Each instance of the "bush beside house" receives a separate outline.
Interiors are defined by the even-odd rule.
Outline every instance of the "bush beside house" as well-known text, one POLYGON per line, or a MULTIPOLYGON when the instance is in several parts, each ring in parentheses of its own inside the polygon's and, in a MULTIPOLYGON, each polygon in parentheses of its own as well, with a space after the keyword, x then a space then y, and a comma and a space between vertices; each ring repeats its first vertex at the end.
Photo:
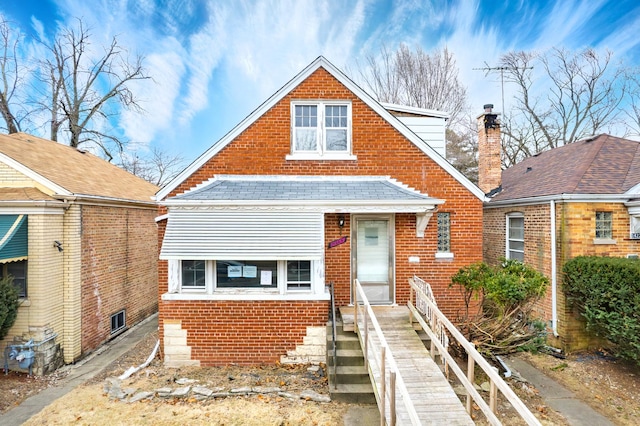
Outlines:
POLYGON ((585 319, 587 331, 612 342, 615 355, 635 362, 640 365, 640 262, 634 259, 585 256, 575 258, 567 262, 563 269, 565 275, 564 286, 569 301, 585 319))

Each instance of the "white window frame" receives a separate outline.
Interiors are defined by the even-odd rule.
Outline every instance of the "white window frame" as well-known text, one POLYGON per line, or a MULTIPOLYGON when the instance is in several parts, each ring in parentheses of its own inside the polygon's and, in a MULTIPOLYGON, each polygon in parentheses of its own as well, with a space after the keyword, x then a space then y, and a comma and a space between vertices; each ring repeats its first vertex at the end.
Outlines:
POLYGON ((516 259, 524 262, 525 255, 525 251, 524 247, 526 238, 525 233, 525 225, 524 214, 520 213, 511 213, 506 216, 505 243, 505 259, 512 259, 510 252, 522 252, 522 260, 516 259), (510 223, 512 219, 522 219, 523 237, 522 239, 511 238, 510 233, 510 223), (510 242, 515 241, 522 242, 523 248, 522 250, 516 249, 512 249, 510 242))
MULTIPOLYGON (((170 291, 164 299, 180 299, 199 298, 199 296, 215 296, 224 299, 235 296, 245 297, 252 294, 256 300, 268 298, 285 298, 289 295, 306 297, 312 299, 316 296, 325 294, 323 274, 323 261, 307 259, 311 262, 311 282, 309 288, 288 288, 287 271, 287 260, 277 260, 277 286, 268 288, 250 287, 240 288, 216 287, 216 260, 205 260, 205 286, 200 288, 186 287, 182 286, 182 261, 191 259, 169 259, 170 268, 176 268, 178 273, 171 279, 178 279, 177 285, 173 287, 170 282, 169 288, 175 288, 174 293, 170 291)), ((267 261, 274 261, 271 259, 263 259, 267 261)))
POLYGON ((358 158, 352 154, 352 106, 350 101, 301 101, 291 101, 291 154, 287 155, 286 159, 297 160, 314 160, 321 159, 344 160, 354 160, 358 158), (347 110, 346 140, 347 146, 346 150, 342 151, 328 151, 326 148, 326 137, 325 114, 327 106, 346 106, 347 110), (317 125, 316 129, 317 141, 316 149, 304 151, 296 149, 296 134, 297 128, 295 124, 297 106, 317 106, 317 125))

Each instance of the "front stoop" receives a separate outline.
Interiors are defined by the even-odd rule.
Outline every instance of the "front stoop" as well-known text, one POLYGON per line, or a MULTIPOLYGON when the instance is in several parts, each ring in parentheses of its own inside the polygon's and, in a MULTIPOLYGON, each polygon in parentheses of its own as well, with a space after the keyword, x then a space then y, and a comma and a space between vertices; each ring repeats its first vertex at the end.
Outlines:
POLYGON ((326 356, 327 362, 327 372, 329 380, 329 390, 332 401, 367 404, 375 404, 376 400, 368 372, 364 364, 364 355, 357 336, 354 332, 344 330, 340 319, 337 323, 337 332, 336 341, 337 357, 335 365, 333 355, 332 324, 327 326, 326 356), (334 383, 334 370, 336 378, 334 383))

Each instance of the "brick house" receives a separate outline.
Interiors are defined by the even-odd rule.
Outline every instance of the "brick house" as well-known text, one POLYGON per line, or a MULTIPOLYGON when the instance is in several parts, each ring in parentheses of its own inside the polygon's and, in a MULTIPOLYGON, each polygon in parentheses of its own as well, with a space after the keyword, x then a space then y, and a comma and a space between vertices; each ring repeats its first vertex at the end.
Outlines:
MULTIPOLYGON (((450 277, 461 267, 481 260, 483 193, 450 165, 443 157, 446 115, 433 111, 378 103, 325 59, 320 56, 158 192, 159 212, 159 321, 166 365, 198 365, 251 364, 313 360, 302 355, 303 342, 316 339, 322 343, 330 305, 329 283, 334 283, 336 306, 351 304, 351 284, 356 277, 362 282, 369 299, 376 304, 404 304, 409 298, 408 278, 416 274, 430 282, 442 309, 453 317, 464 304, 458 289, 449 289, 450 277)), ((325 353, 315 354, 323 361, 325 353)))
MULTIPOLYGON (((157 311, 157 231, 155 223, 157 208, 153 200, 157 187, 89 153, 58 143, 22 133, 0 136, 0 275, 13 275, 15 285, 19 286, 21 299, 17 320, 2 345, 32 338, 38 342, 50 337, 63 351, 65 364, 75 362, 108 340, 157 311)), ((46 372, 47 366, 37 365, 37 373, 46 372)))
POLYGON ((595 342, 584 332, 584 324, 580 318, 567 304, 562 288, 562 268, 566 261, 580 255, 635 257, 640 253, 640 143, 603 134, 540 153, 500 172, 500 127, 496 116, 489 107, 479 118, 479 185, 491 198, 485 203, 483 257, 488 264, 497 264, 500 258, 513 258, 523 261, 546 275, 551 282, 545 298, 537 305, 537 314, 548 323, 549 343, 568 351, 584 348, 595 342))

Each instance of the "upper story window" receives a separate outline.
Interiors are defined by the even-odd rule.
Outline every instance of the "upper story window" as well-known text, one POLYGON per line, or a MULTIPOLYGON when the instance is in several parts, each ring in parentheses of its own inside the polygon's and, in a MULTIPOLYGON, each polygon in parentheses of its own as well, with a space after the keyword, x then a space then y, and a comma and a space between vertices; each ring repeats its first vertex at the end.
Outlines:
POLYGON ((524 263, 524 216, 518 213, 514 214, 508 215, 506 219, 507 232, 506 247, 506 258, 518 260, 524 263))
POLYGON ((291 159, 314 159, 328 157, 335 159, 354 159, 351 155, 351 104, 346 102, 335 102, 292 102, 292 146, 291 159))

